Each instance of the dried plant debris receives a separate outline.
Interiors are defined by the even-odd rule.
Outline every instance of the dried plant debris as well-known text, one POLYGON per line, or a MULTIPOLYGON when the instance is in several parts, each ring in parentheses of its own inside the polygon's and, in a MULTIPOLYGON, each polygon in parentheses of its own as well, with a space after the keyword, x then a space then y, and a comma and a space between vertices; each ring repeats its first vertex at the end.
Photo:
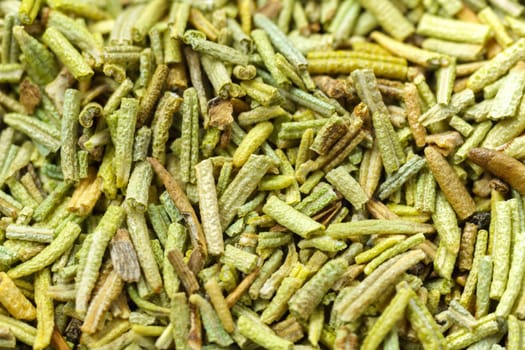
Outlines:
POLYGON ((0 5, 0 349, 334 349, 525 349, 525 6, 514 0, 202 0, 7 0, 0 5))

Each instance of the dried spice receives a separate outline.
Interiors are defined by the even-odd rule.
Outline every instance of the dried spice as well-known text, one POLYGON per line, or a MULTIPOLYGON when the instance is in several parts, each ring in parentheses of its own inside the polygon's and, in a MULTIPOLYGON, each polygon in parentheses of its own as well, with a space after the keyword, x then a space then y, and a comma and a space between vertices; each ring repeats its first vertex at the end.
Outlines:
POLYGON ((516 1, 372 0, 167 1, 22 0, 1 2, 0 102, 0 347, 107 349, 320 348, 325 349, 492 349, 525 347, 525 257, 525 99, 525 7, 516 1))

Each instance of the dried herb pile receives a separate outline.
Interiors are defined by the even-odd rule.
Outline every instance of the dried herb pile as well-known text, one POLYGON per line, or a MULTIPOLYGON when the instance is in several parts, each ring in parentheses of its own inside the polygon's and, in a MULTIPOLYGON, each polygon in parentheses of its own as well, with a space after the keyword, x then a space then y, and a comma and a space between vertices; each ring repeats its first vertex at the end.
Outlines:
POLYGON ((202 1, 150 0, 8 0, 0 2, 0 348, 67 349, 386 349, 525 349, 525 98, 525 7, 515 0, 218 0, 202 1))

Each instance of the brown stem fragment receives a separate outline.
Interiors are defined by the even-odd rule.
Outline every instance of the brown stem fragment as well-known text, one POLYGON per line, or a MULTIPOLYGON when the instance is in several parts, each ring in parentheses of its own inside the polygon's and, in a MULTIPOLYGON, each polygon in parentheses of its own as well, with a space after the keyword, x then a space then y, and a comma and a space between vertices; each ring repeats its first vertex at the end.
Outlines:
POLYGON ((159 161, 153 158, 147 158, 154 170, 161 180, 174 203, 184 217, 188 225, 191 239, 194 249, 198 249, 201 251, 203 260, 205 260, 207 255, 207 247, 202 227, 196 214, 188 198, 183 190, 173 177, 159 161))
POLYGON ((259 272, 260 268, 256 268, 256 269, 244 278, 238 285, 226 298, 226 302, 229 307, 233 307, 242 296, 249 288, 256 278, 259 272))
POLYGON ((175 271, 179 277, 189 295, 193 294, 199 290, 199 286, 196 278, 194 274, 188 267, 184 262, 182 253, 176 248, 168 252, 168 258, 170 262, 173 266, 175 271))
POLYGON ((525 165, 521 162, 503 153, 485 148, 472 148, 468 154, 469 160, 482 167, 494 175, 504 180, 523 195, 525 195, 525 165))
POLYGON ((52 334, 51 343, 52 347, 57 350, 70 350, 70 348, 66 341, 56 326, 55 326, 52 334))
POLYGON ((111 260, 115 270, 125 282, 138 282, 141 272, 136 253, 127 230, 122 228, 117 230, 116 234, 113 238, 110 245, 110 250, 111 260))
POLYGON ((190 349, 196 350, 200 350, 202 347, 202 325, 199 310, 196 305, 190 304, 189 309, 190 307, 190 328, 187 342, 190 349))
POLYGON ((421 116, 421 110, 418 92, 416 85, 412 83, 408 83, 405 87, 403 94, 404 100, 406 105, 407 117, 408 123, 413 136, 417 147, 421 147, 425 146, 426 142, 426 131, 419 121, 419 117, 421 116))
POLYGON ((440 152, 433 147, 427 146, 424 151, 428 166, 444 194, 448 202, 449 202, 460 219, 464 219, 472 215, 476 210, 476 206, 472 198, 467 190, 452 167, 442 155, 440 152))

